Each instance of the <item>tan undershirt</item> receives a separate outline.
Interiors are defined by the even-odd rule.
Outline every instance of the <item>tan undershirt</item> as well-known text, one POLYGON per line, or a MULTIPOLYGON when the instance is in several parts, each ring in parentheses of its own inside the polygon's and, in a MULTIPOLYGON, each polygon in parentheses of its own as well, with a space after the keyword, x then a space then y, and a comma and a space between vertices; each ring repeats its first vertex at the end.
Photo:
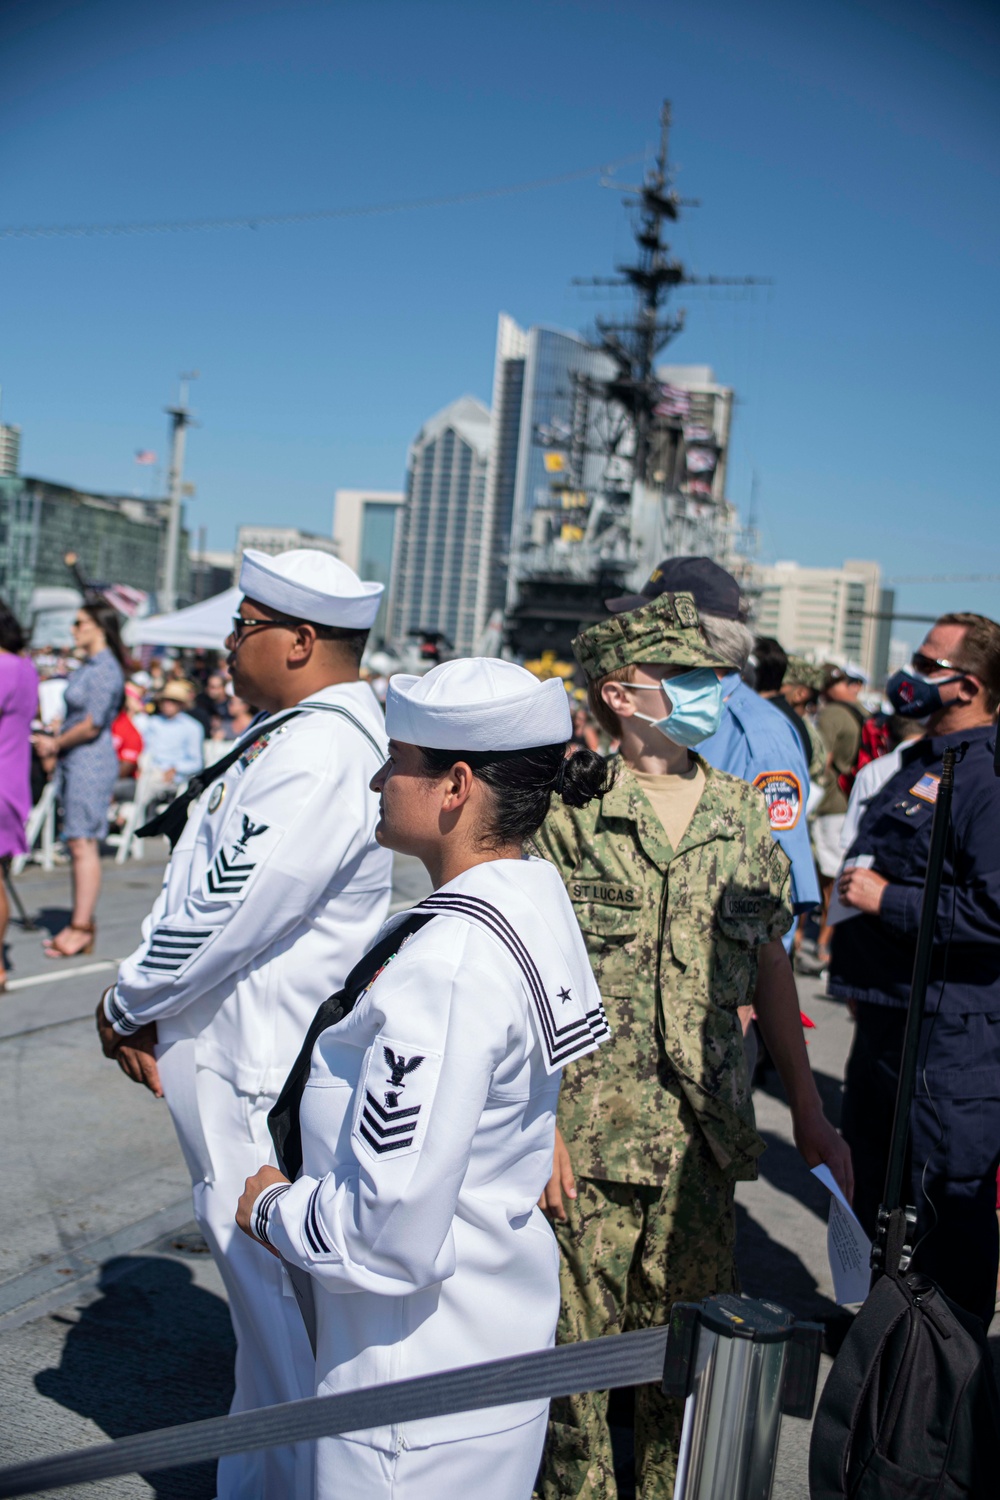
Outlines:
POLYGON ((675 851, 678 847, 690 823, 705 786, 705 772, 697 762, 693 762, 687 771, 670 775, 647 773, 633 769, 633 774, 663 827, 669 841, 675 851))

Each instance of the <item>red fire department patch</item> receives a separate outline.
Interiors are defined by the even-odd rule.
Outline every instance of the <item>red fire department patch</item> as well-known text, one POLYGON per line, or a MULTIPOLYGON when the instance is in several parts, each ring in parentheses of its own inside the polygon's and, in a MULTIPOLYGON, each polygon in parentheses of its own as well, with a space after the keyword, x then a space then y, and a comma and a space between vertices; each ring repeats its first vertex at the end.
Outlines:
POLYGON ((792 830, 797 824, 801 815, 803 799, 800 779, 789 770, 763 772, 754 779, 753 786, 763 792, 767 804, 771 829, 776 833, 792 830))

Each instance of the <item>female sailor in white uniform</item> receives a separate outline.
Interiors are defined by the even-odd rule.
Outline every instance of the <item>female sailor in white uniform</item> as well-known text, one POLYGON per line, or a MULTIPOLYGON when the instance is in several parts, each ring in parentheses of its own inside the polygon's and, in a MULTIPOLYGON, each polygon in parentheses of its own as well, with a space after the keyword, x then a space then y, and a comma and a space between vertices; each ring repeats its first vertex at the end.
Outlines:
MULTIPOLYGON (((443 663, 421 678, 396 675, 386 701, 390 757, 371 783, 381 798, 378 842, 421 858, 435 893, 385 924, 374 947, 316 1021, 272 1120, 279 1156, 293 1181, 269 1165, 249 1179, 236 1216, 241 1228, 311 1278, 316 1302, 317 1393, 330 1394, 543 1348, 553 1343, 559 1300, 557 1243, 536 1205, 551 1172, 560 1069, 603 1041, 608 1031, 583 942, 561 880, 548 862, 522 858, 522 844, 542 822, 554 791, 578 807, 602 790, 607 765, 590 750, 564 759, 572 722, 561 681, 540 682, 513 663, 481 658, 443 663)), ((483 1500, 529 1500, 542 1450, 548 1402, 536 1400, 321 1439, 317 1446, 317 1496, 406 1500, 464 1492, 483 1500)))

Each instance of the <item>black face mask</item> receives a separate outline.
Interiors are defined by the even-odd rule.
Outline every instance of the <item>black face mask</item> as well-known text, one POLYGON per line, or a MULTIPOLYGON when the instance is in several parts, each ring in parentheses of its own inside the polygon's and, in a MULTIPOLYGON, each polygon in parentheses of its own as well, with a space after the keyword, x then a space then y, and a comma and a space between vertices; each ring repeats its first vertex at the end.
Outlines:
POLYGON ((940 691, 941 686, 961 680, 965 673, 958 673, 946 678, 934 680, 909 668, 902 668, 889 678, 886 685, 886 695, 898 716, 910 719, 922 719, 932 715, 944 706, 940 691))

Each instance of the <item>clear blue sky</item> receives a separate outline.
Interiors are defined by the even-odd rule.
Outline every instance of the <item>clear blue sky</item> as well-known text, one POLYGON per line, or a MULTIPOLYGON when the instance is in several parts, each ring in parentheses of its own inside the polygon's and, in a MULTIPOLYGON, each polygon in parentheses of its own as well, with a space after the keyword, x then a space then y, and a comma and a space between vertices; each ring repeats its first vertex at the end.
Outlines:
MULTIPOLYGON (((654 141, 660 99, 673 99, 679 191, 702 201, 678 229, 675 248, 695 271, 773 276, 771 293, 681 297, 689 322, 667 359, 710 364, 738 393, 730 494, 745 513, 753 468, 758 471, 763 556, 819 565, 872 556, 892 575, 1000 572, 996 471, 1000 129, 998 8, 971 0, 716 0, 503 0, 353 0, 349 3, 199 0, 7 0, 0 10, 0 227, 184 219, 329 208, 452 193, 558 174, 641 151, 654 141)), ((203 425, 189 437, 188 478, 198 486, 187 520, 227 548, 239 522, 283 522, 328 532, 336 486, 401 487, 407 443, 427 416, 466 390, 489 400, 496 315, 585 329, 599 307, 568 284, 572 276, 608 272, 630 245, 620 197, 589 180, 519 197, 365 219, 200 233, 0 240, 0 380, 5 418, 23 425, 23 471, 84 486, 127 491, 149 484, 131 456, 138 447, 165 453, 165 405, 182 369, 200 370, 191 400, 203 425)), ((1000 617, 1000 584, 901 587, 899 606, 919 612, 971 606, 1000 617)))

